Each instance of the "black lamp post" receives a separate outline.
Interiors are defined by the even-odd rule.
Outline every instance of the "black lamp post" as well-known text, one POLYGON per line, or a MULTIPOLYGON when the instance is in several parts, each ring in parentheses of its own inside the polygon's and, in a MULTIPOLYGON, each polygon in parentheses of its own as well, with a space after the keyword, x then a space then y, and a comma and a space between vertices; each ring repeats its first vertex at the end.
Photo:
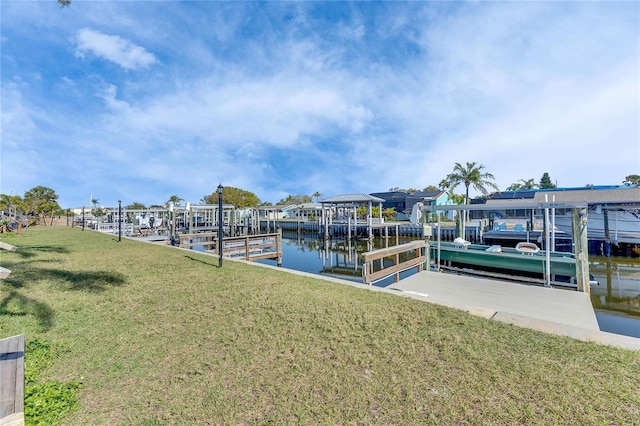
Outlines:
POLYGON ((122 222, 122 217, 121 200, 118 200, 118 240, 120 243, 122 234, 121 230, 122 222))
POLYGON ((83 205, 82 212, 82 231, 84 231, 85 227, 85 209, 83 205))
POLYGON ((219 210, 218 215, 218 241, 219 263, 219 267, 222 267, 223 243, 223 202, 222 197, 223 191, 223 187, 220 183, 217 188, 218 196, 218 206, 219 210))

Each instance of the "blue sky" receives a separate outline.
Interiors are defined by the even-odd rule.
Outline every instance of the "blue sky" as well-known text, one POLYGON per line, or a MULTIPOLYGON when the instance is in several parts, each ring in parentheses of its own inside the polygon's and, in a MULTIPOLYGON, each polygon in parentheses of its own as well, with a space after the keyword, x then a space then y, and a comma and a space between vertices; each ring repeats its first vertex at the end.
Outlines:
POLYGON ((60 9, 54 1, 1 1, 1 193, 20 194, 40 184, 57 191, 62 207, 88 205, 92 196, 105 206, 130 203, 161 204, 174 194, 193 203, 213 192, 219 183, 252 191, 263 201, 275 202, 289 195, 321 193, 326 197, 340 194, 382 192, 392 187, 417 188, 438 184, 452 169, 455 162, 475 161, 484 165, 502 189, 521 179, 539 179, 545 171, 562 187, 621 183, 627 174, 640 174, 640 2, 353 2, 73 1, 71 8, 60 9))

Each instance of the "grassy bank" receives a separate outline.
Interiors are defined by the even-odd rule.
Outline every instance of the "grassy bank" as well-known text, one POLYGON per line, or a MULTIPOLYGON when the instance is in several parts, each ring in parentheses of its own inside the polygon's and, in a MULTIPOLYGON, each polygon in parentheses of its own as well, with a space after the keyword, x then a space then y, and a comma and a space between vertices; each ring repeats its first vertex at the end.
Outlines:
POLYGON ((41 379, 80 384, 77 396, 79 408, 62 418, 61 424, 378 424, 459 423, 629 424, 640 420, 640 353, 549 335, 475 317, 458 311, 409 299, 229 261, 219 270, 216 257, 123 239, 119 244, 116 238, 76 228, 30 228, 25 236, 2 236, 2 241, 20 246, 16 253, 2 252, 1 265, 13 270, 9 280, 2 281, 0 297, 0 338, 24 332, 28 341, 38 339, 56 348, 56 355, 41 379))

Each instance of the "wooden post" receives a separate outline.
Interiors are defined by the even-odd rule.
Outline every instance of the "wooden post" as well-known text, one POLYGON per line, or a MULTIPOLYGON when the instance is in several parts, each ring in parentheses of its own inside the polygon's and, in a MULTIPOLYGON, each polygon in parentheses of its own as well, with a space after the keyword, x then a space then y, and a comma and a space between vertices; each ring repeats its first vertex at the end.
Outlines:
POLYGON ((396 246, 399 245, 399 226, 400 225, 396 224, 395 231, 395 244, 396 246))
MULTIPOLYGON (((394 266, 396 266, 400 264, 399 253, 396 253, 395 255, 394 266)), ((399 277, 400 272, 398 270, 395 274, 395 281, 396 283, 399 282, 400 278, 399 277)))
POLYGON ((282 266, 282 229, 278 228, 277 232, 276 245, 276 251, 278 255, 277 260, 277 264, 278 266, 282 266))
POLYGON ((590 294, 589 277, 588 249, 587 230, 587 208, 572 208, 572 235, 574 247, 574 253, 576 256, 576 281, 578 290, 590 294))

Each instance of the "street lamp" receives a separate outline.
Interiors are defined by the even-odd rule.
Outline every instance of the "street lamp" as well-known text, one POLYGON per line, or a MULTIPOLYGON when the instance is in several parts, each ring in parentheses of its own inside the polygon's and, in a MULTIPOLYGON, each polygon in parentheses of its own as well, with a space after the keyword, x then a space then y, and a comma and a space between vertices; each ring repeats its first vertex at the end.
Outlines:
POLYGON ((122 222, 122 217, 121 200, 118 200, 118 240, 120 243, 122 234, 121 230, 122 222))
POLYGON ((219 207, 218 216, 218 241, 219 267, 222 267, 223 243, 223 202, 222 197, 223 191, 223 187, 221 184, 221 182, 217 188, 218 198, 218 209, 219 207))
POLYGON ((171 246, 175 246, 176 242, 175 243, 176 227, 176 211, 174 203, 171 201, 168 203, 169 207, 169 211, 171 220, 170 225, 170 231, 169 229, 170 235, 170 244, 171 246))
POLYGON ((85 208, 83 205, 82 210, 82 231, 84 231, 85 227, 85 208))

